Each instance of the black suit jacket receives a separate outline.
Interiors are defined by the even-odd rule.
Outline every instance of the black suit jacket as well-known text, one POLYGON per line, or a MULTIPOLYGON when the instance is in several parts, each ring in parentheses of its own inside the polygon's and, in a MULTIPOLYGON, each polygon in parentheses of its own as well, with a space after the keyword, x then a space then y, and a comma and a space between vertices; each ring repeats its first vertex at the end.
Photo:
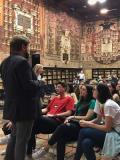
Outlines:
POLYGON ((2 62, 1 67, 1 75, 5 92, 5 102, 3 114, 3 118, 9 120, 17 122, 16 121, 32 120, 36 118, 36 113, 38 110, 38 98, 37 93, 39 92, 41 84, 40 83, 37 79, 35 75, 32 70, 32 69, 27 61, 24 57, 16 55, 11 55, 13 56, 10 56, 2 62))

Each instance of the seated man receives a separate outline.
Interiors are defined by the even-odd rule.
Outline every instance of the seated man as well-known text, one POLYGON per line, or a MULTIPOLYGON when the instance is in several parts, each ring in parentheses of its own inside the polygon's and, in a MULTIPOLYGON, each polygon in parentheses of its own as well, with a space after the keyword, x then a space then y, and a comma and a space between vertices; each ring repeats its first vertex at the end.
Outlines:
POLYGON ((28 144, 27 153, 28 157, 32 157, 32 150, 34 146, 35 142, 35 135, 40 133, 47 134, 53 133, 57 127, 59 125, 64 122, 65 117, 70 116, 74 107, 74 101, 72 97, 68 96, 66 92, 67 88, 67 85, 63 82, 58 82, 56 89, 58 96, 56 96, 52 99, 47 108, 43 109, 42 110, 42 114, 45 114, 35 120, 31 135, 31 137, 28 144))

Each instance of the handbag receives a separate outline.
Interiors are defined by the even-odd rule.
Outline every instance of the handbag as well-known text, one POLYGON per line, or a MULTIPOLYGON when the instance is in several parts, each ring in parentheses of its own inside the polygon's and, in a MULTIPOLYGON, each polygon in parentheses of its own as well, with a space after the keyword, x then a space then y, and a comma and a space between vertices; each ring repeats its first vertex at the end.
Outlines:
POLYGON ((2 130, 3 131, 5 135, 11 134, 11 128, 7 127, 7 126, 9 122, 7 122, 3 125, 2 130))
POLYGON ((73 123, 80 126, 79 122, 80 120, 75 119, 71 119, 67 122, 72 123, 73 123))

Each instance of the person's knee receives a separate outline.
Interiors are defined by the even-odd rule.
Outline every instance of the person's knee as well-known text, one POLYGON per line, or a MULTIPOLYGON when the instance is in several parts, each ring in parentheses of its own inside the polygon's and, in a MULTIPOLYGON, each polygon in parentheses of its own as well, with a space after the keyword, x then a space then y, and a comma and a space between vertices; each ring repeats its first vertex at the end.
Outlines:
POLYGON ((79 137, 81 139, 85 139, 83 138, 91 137, 95 131, 94 130, 93 128, 82 128, 81 130, 80 128, 79 137))
POLYGON ((86 131, 84 128, 82 129, 81 129, 79 133, 80 135, 84 135, 86 131))
POLYGON ((86 138, 86 140, 85 138, 82 142, 82 148, 85 152, 85 150, 90 150, 88 149, 92 147, 93 149, 93 143, 91 139, 86 138))
POLYGON ((63 135, 65 132, 67 127, 66 124, 61 124, 61 125, 57 127, 57 129, 59 132, 59 134, 63 135))
POLYGON ((87 131, 83 128, 82 130, 81 128, 79 134, 78 139, 80 140, 84 139, 86 132, 87 131))

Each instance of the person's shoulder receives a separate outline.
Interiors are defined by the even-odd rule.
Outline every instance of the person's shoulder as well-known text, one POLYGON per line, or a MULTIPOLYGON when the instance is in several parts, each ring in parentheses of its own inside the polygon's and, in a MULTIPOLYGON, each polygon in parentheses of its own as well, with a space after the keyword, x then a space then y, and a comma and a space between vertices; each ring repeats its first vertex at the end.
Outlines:
POLYGON ((89 108, 92 109, 96 108, 95 107, 96 101, 93 99, 92 99, 89 104, 89 108))
POLYGON ((23 57, 18 55, 14 55, 16 56, 12 56, 11 62, 13 62, 10 64, 14 65, 14 69, 17 69, 15 70, 19 71, 22 70, 20 71, 25 71, 26 68, 26 70, 30 68, 30 66, 26 58, 23 57))
POLYGON ((71 101, 75 101, 72 99, 74 98, 69 95, 68 95, 64 98, 66 98, 66 100, 71 101))
POLYGON ((22 57, 24 56, 15 55, 13 56, 11 56, 11 58, 20 62, 27 61, 26 58, 22 57))
POLYGON ((98 108, 100 105, 99 101, 96 99, 95 102, 95 106, 98 108))
POLYGON ((0 73, 2 70, 3 66, 5 66, 9 63, 10 59, 10 56, 7 57, 1 62, 0 67, 0 73))
POLYGON ((94 103, 95 105, 96 101, 95 99, 91 99, 90 104, 93 104, 94 103))
POLYGON ((119 107, 119 106, 116 102, 111 99, 108 99, 105 104, 105 106, 109 106, 114 107, 115 106, 119 107))
POLYGON ((17 55, 16 55, 12 57, 14 59, 12 59, 14 63, 15 61, 16 66, 19 66, 17 67, 22 66, 20 67, 24 66, 22 67, 27 66, 29 65, 27 59, 21 56, 17 55))
POLYGON ((10 56, 9 56, 3 60, 0 65, 2 66, 4 63, 10 59, 10 56))
POLYGON ((51 101, 53 101, 60 98, 58 94, 57 96, 53 97, 51 101))

